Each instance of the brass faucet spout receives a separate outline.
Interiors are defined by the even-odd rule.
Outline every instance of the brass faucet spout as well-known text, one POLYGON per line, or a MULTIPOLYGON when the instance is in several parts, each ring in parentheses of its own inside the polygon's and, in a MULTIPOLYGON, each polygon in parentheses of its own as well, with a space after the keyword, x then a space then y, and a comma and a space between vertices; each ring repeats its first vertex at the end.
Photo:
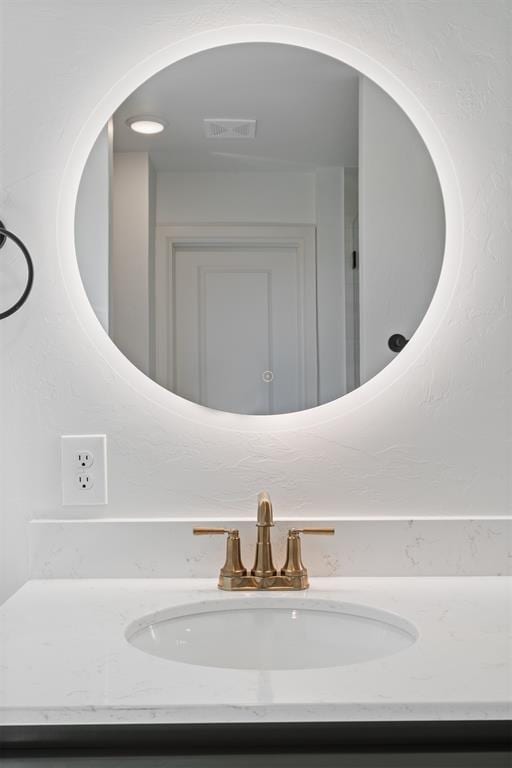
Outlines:
POLYGON ((277 575, 277 571, 274 566, 272 558, 272 548, 270 536, 270 527, 274 526, 272 504, 269 495, 265 492, 261 492, 258 496, 257 525, 257 538, 255 560, 251 575, 260 578, 266 578, 277 575))
POLYGON ((258 494, 257 522, 257 526, 263 526, 268 527, 274 525, 273 518, 273 509, 269 494, 263 491, 258 494))

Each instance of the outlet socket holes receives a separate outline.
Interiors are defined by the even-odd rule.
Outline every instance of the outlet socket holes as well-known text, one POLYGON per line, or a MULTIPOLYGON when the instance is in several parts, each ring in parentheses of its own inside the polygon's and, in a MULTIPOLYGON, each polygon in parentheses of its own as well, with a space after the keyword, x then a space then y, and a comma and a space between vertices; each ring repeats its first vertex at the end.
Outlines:
POLYGON ((92 453, 87 451, 79 451, 76 455, 76 464, 78 468, 87 468, 91 467, 94 462, 94 457, 92 453))
POLYGON ((82 490, 90 490, 93 485, 93 481, 92 476, 88 473, 81 473, 77 475, 77 483, 78 487, 82 490))

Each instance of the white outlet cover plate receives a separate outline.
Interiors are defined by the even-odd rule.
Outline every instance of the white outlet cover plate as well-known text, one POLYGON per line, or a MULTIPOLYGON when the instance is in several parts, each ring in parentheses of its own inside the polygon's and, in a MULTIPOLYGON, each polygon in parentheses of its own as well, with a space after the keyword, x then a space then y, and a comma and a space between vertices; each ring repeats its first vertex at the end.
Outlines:
POLYGON ((99 435, 61 435, 61 442, 62 504, 66 506, 101 505, 107 504, 107 466, 106 435, 99 435), (80 452, 89 452, 94 458, 91 467, 86 470, 93 480, 90 488, 82 489, 77 481, 77 477, 83 470, 79 465, 77 457, 80 452))

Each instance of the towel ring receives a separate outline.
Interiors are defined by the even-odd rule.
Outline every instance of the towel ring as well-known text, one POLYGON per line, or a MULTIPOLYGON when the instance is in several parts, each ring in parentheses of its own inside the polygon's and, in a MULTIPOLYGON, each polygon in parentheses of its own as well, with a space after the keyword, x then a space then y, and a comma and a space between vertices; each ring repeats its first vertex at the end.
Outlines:
POLYGON ((0 313, 0 319, 3 319, 13 314, 24 304, 30 293, 32 288, 34 276, 34 269, 32 260, 29 251, 21 240, 13 233, 5 229, 3 222, 0 220, 0 249, 5 245, 6 239, 10 239, 19 247, 25 258, 27 264, 28 274, 27 284, 20 298, 8 309, 0 313))

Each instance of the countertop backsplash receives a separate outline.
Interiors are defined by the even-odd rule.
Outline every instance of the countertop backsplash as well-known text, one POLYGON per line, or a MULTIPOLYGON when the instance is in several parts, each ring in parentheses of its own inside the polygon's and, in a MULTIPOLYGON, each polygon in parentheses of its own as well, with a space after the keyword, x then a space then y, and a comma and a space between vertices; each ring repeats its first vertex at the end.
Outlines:
MULTIPOLYGON (((359 520, 323 517, 278 520, 272 532, 275 566, 280 567, 284 561, 287 529, 294 526, 332 526, 336 531, 333 537, 304 537, 302 544, 303 560, 311 576, 493 576, 510 575, 512 559, 512 521, 505 519, 478 520, 440 519, 359 520)), ((255 519, 217 519, 212 520, 134 519, 37 520, 30 524, 31 578, 151 578, 216 578, 224 561, 225 541, 219 537, 193 537, 193 525, 239 528, 241 535, 243 560, 246 567, 252 567, 256 537, 255 519)))

